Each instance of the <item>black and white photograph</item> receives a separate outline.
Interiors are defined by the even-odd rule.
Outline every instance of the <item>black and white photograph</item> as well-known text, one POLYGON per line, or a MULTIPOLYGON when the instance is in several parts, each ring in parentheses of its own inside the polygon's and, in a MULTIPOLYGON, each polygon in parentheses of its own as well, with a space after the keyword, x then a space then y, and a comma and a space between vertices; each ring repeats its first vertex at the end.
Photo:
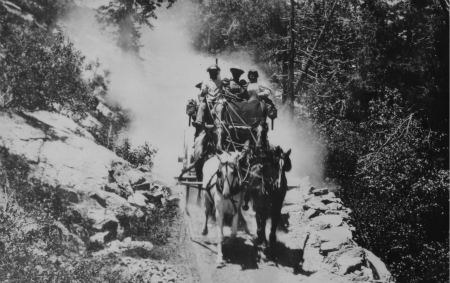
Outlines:
POLYGON ((0 0, 0 283, 332 283, 449 283, 449 275, 449 108, 449 0, 0 0))

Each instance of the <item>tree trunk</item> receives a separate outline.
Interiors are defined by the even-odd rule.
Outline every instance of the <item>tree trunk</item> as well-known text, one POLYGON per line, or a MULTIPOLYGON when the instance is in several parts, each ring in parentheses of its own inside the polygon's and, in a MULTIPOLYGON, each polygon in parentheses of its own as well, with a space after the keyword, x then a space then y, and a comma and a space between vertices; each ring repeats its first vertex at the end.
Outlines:
POLYGON ((300 90, 302 84, 307 75, 308 70, 311 63, 314 52, 316 51, 318 46, 321 42, 328 27, 335 10, 338 1, 336 0, 333 4, 328 15, 325 23, 321 30, 321 31, 313 47, 310 52, 310 55, 304 65, 302 69, 300 77, 294 90, 293 93, 298 93, 300 90))
POLYGON ((288 93, 283 97, 285 98, 283 102, 288 105, 288 110, 292 115, 294 108, 294 101, 295 97, 294 90, 295 92, 294 85, 294 76, 295 58, 296 54, 295 49, 295 11, 295 4, 294 0, 290 0, 291 9, 290 12, 290 49, 289 64, 288 68, 289 72, 288 79, 288 87, 287 89, 288 93))

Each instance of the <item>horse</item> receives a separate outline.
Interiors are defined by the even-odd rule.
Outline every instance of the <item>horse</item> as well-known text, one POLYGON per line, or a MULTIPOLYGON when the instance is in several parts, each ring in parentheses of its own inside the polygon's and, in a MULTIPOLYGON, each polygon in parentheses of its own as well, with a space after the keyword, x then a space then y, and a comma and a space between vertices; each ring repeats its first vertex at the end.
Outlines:
POLYGON ((271 220, 271 227, 269 239, 269 247, 273 247, 276 242, 276 232, 281 216, 281 210, 287 190, 287 181, 285 173, 291 170, 292 166, 290 158, 291 149, 285 152, 278 146, 268 150, 265 155, 252 166, 249 171, 249 182, 248 186, 253 208, 256 213, 257 231, 256 245, 266 245, 267 241, 265 233, 266 222, 270 214, 271 220))
POLYGON ((203 170, 203 187, 205 191, 205 221, 202 235, 208 235, 208 219, 215 209, 216 221, 218 229, 217 264, 219 268, 224 263, 223 259, 222 246, 224 240, 223 227, 225 214, 230 214, 232 217, 231 238, 235 238, 237 234, 238 224, 241 206, 243 201, 243 192, 241 188, 240 161, 246 154, 245 150, 242 152, 224 152, 211 157, 204 163, 203 170))
MULTIPOLYGON (((205 160, 215 153, 216 138, 216 128, 203 125, 197 128, 194 140, 193 150, 192 154, 189 158, 189 166, 182 171, 178 178, 181 180, 184 175, 193 169, 195 171, 196 181, 201 182, 203 179, 203 175, 202 170, 205 160)), ((188 216, 190 214, 187 207, 188 205, 190 193, 190 186, 186 186, 185 203, 185 211, 188 216)), ((197 204, 200 204, 202 187, 198 187, 197 204)))

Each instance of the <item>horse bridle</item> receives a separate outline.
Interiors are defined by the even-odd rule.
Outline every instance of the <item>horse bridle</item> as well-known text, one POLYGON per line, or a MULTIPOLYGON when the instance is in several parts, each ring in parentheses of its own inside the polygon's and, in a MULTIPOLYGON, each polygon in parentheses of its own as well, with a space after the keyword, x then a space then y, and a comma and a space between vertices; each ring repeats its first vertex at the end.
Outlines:
POLYGON ((281 187, 281 182, 283 174, 284 167, 285 163, 284 157, 282 156, 280 156, 278 162, 278 167, 279 165, 278 172, 278 177, 275 183, 276 187, 276 189, 280 189, 281 187))
MULTIPOLYGON (((240 170, 239 165, 240 164, 227 161, 223 162, 219 159, 220 163, 218 168, 216 172, 217 177, 216 186, 217 190, 223 195, 223 188, 226 181, 230 188, 231 189, 232 187, 233 182, 234 184, 236 177, 238 180, 238 186, 239 188, 242 184, 242 179, 240 175, 240 170), (230 167, 234 169, 233 178, 231 181, 228 177, 228 171, 230 167), (222 170, 224 166, 226 171, 224 177, 223 175, 222 170)), ((237 194, 230 191, 230 196, 237 194)))

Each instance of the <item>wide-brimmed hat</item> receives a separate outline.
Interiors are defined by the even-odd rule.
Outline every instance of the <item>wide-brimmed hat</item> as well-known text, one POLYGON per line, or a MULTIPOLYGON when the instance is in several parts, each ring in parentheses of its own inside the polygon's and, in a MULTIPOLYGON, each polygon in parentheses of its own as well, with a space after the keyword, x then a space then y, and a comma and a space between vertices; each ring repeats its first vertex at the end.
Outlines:
POLYGON ((214 65, 212 65, 207 68, 207 72, 216 71, 220 71, 219 65, 218 67, 215 63, 214 65))
POLYGON ((245 72, 240 68, 238 67, 232 67, 231 69, 230 67, 230 72, 233 74, 237 74, 241 75, 245 72))

